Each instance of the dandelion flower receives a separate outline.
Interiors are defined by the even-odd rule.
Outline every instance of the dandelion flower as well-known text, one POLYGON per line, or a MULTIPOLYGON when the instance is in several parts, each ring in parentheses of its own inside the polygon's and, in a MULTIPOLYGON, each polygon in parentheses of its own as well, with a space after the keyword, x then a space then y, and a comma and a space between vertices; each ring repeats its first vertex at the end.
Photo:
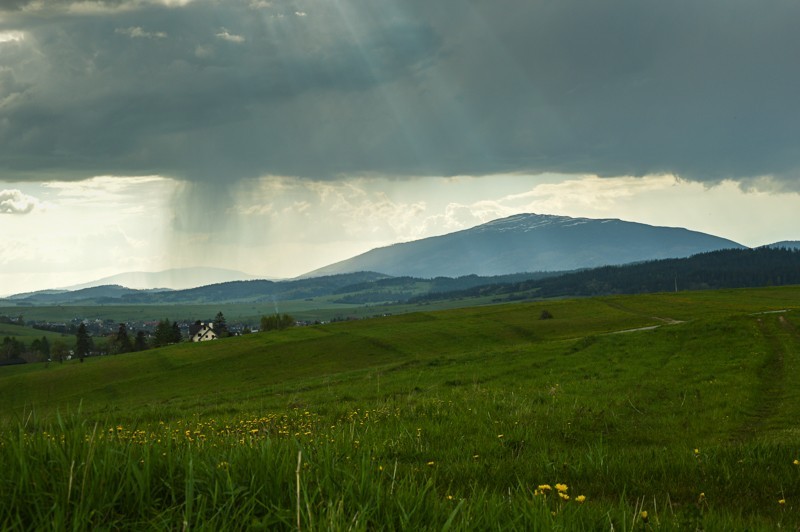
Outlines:
POLYGON ((435 464, 435 462, 433 461, 429 461, 428 463, 427 461, 427 466, 434 466, 435 464))
POLYGON ((565 484, 558 483, 555 487, 558 492, 562 493, 566 493, 568 490, 568 486, 565 484))
POLYGON ((800 459, 795 459, 793 462, 794 465, 800 465, 800 459))
POLYGON ((545 484, 537 486, 537 489, 542 492, 544 492, 552 490, 552 487, 548 484, 545 484))
POLYGON ((558 494, 561 499, 566 501, 570 499, 569 495, 563 492, 559 492, 558 494))
POLYGON ((576 502, 581 503, 581 504, 585 502, 586 498, 584 495, 580 495, 575 498, 575 500, 576 502))
POLYGON ((785 499, 780 499, 778 502, 778 504, 782 506, 785 505, 786 502, 785 499))

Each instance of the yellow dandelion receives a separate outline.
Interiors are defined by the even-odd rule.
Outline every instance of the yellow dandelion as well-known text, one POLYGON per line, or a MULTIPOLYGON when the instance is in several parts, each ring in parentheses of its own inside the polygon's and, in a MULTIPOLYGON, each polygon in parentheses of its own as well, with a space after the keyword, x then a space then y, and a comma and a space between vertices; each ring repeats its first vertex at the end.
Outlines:
POLYGON ((557 491, 561 493, 565 493, 568 491, 568 487, 566 484, 562 484, 558 483, 555 487, 557 491))
POLYGON ((778 502, 778 504, 782 506, 785 505, 786 502, 785 499, 780 499, 778 502))
POLYGON ((700 452, 699 448, 695 448, 694 450, 694 454, 699 456, 700 452))
POLYGON ((552 487, 548 484, 543 484, 538 486, 537 485, 537 489, 542 492, 552 491, 552 487))
POLYGON ((586 498, 584 495, 580 495, 575 498, 575 500, 576 502, 581 503, 581 504, 585 502, 586 498))
POLYGON ((569 495, 563 492, 559 492, 558 494, 561 499, 566 501, 570 499, 569 495))
POLYGON ((435 465, 435 461, 430 461, 425 465, 429 466, 433 466, 435 465))
POLYGON ((800 466, 800 459, 795 459, 793 462, 794 465, 799 466, 800 466))

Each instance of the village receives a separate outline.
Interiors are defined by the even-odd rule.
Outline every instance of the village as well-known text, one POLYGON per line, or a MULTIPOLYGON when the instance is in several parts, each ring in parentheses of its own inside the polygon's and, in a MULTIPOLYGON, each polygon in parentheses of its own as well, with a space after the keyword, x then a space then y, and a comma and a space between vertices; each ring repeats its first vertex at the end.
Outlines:
POLYGON ((32 341, 25 342, 13 337, 5 337, 0 346, 0 365, 8 365, 35 362, 61 362, 88 357, 120 354, 136 352, 182 342, 206 342, 229 337, 310 324, 303 321, 298 321, 289 315, 261 316, 259 327, 240 321, 228 324, 222 312, 218 312, 213 320, 145 320, 118 321, 111 319, 86 318, 77 316, 68 321, 24 320, 23 316, 0 316, 0 322, 22 326, 44 332, 43 336, 32 341))

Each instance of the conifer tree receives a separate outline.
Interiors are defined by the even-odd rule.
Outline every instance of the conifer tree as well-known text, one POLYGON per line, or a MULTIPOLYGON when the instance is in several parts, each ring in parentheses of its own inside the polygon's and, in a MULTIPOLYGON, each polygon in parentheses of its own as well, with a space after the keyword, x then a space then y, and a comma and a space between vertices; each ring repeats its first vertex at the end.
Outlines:
POLYGON ((218 338, 223 338, 229 336, 225 318, 221 310, 216 316, 213 322, 213 326, 214 332, 218 338))
POLYGON ((88 334, 85 324, 81 323, 78 328, 76 335, 76 346, 75 351, 81 362, 89 353, 91 345, 91 340, 88 334))

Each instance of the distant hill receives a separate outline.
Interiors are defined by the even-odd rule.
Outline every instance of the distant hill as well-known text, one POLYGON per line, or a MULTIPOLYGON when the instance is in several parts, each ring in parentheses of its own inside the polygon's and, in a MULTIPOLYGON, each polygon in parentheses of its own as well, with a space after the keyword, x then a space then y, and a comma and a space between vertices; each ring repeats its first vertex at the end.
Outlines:
POLYGON ((38 291, 21 293, 5 297, 4 300, 11 301, 25 299, 33 296, 44 295, 62 294, 68 292, 68 290, 63 290, 50 289, 38 291))
POLYGON ((611 295, 733 288, 742 288, 793 285, 800 285, 800 249, 762 247, 754 249, 730 249, 704 253, 681 259, 668 259, 618 266, 608 266, 563 274, 546 278, 471 287, 463 290, 417 296, 407 301, 415 303, 457 298, 496 296, 500 299, 512 300, 517 299, 611 295))
POLYGON ((107 285, 71 291, 45 291, 13 296, 6 300, 16 305, 57 305, 79 304, 83 305, 100 304, 157 304, 239 302, 266 302, 280 300, 309 298, 336 293, 344 286, 387 278, 387 275, 370 272, 360 272, 351 274, 304 279, 281 281, 257 280, 224 282, 183 290, 138 290, 116 285, 107 285))
POLYGON ((325 298, 328 303, 351 304, 417 303, 478 297, 501 301, 520 299, 643 293, 685 290, 771 286, 800 284, 800 249, 760 247, 755 249, 730 249, 704 253, 681 259, 665 259, 567 272, 535 272, 494 276, 469 275, 456 278, 442 277, 426 279, 407 276, 393 277, 373 272, 364 272, 282 281, 257 280, 222 283, 184 290, 135 290, 115 285, 91 288, 69 292, 48 291, 16 296, 6 302, 12 306, 53 305, 153 304, 276 303, 280 301, 325 298))
POLYGON ((144 294, 151 291, 140 291, 117 285, 104 285, 70 291, 62 291, 48 290, 11 296, 7 299, 16 303, 43 305, 66 304, 103 304, 113 302, 119 302, 123 296, 139 293, 144 294))
POLYGON ((101 286, 112 285, 118 285, 133 289, 147 289, 166 288, 178 290, 233 281, 252 280, 258 277, 234 270, 215 268, 193 267, 189 268, 172 269, 156 272, 127 272, 68 287, 64 289, 72 291, 101 286))
POLYGON ((775 248, 798 249, 800 249, 800 241, 781 241, 771 244, 770 244, 765 247, 775 248))
POLYGON ((393 276, 434 277, 458 277, 472 274, 488 276, 537 271, 563 271, 660 259, 687 257, 698 253, 731 248, 741 249, 745 247, 730 240, 682 228, 660 227, 614 219, 595 219, 533 214, 521 214, 493 221, 473 228, 444 235, 375 249, 354 257, 308 273, 304 277, 339 274, 356 271, 375 271, 393 276))

